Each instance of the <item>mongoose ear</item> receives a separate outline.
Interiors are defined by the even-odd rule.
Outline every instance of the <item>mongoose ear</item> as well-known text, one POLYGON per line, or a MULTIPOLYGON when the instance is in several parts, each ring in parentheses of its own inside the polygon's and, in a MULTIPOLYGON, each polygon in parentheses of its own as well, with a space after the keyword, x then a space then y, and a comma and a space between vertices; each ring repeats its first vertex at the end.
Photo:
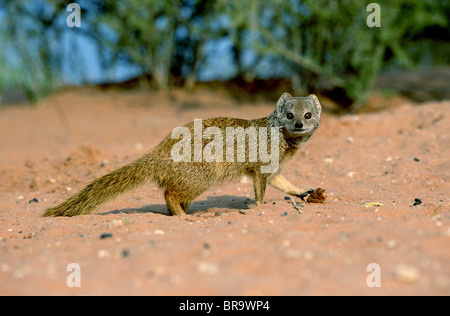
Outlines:
POLYGON ((316 95, 312 94, 311 93, 308 97, 312 99, 313 101, 313 103, 315 107, 318 111, 320 113, 322 109, 321 105, 316 95))
POLYGON ((277 102, 276 109, 278 113, 278 110, 280 110, 284 103, 287 98, 292 98, 292 97, 289 93, 285 92, 280 96, 280 97, 277 102))

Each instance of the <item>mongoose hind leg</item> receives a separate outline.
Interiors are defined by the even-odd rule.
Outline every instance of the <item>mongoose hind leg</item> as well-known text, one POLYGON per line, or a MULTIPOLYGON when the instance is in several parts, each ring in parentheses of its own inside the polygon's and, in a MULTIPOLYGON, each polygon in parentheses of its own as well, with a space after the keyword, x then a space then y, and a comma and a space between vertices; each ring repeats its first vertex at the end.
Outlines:
POLYGON ((180 203, 182 208, 186 213, 189 208, 191 204, 191 201, 184 201, 180 203))
POLYGON ((164 195, 170 215, 186 215, 186 214, 181 205, 181 201, 173 194, 169 193, 171 192, 166 191, 164 195))

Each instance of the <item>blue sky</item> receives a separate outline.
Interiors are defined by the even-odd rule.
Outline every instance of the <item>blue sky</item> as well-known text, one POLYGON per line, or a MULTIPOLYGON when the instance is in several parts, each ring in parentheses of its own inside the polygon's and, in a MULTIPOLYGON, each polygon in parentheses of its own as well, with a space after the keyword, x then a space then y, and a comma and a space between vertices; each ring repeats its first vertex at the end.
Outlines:
MULTIPOLYGON (((96 46, 92 40, 80 34, 76 28, 67 28, 63 36, 63 45, 64 55, 69 57, 64 61, 63 76, 67 84, 80 84, 84 82, 93 83, 110 82, 108 81, 118 82, 123 81, 137 76, 141 73, 139 67, 123 62, 118 62, 113 68, 103 71, 101 66, 100 59, 96 46)), ((207 64, 201 72, 199 80, 205 81, 217 79, 221 80, 229 78, 234 75, 236 70, 230 54, 231 44, 230 39, 222 39, 212 42, 207 42, 204 49, 207 55, 207 64)), ((251 53, 247 55, 247 59, 252 59, 251 53)))

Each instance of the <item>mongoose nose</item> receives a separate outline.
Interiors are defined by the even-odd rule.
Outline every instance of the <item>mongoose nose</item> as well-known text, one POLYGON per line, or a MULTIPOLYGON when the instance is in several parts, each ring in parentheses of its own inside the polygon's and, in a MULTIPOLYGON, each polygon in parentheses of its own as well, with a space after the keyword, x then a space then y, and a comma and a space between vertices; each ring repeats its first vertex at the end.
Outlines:
POLYGON ((296 122, 295 127, 296 128, 300 129, 301 128, 303 127, 303 123, 301 122, 296 122))

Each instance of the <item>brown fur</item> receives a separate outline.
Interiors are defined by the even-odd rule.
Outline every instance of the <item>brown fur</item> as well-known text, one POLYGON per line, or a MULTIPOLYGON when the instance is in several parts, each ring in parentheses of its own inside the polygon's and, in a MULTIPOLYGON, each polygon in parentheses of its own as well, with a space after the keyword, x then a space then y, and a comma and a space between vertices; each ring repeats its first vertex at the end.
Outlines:
MULTIPOLYGON (((281 170, 294 155, 303 143, 307 141, 319 126, 321 109, 318 99, 313 95, 301 98, 294 98, 285 92, 278 101, 275 111, 268 117, 252 120, 220 117, 207 119, 202 121, 203 129, 212 126, 220 128, 225 135, 226 127, 269 127, 277 127, 279 131, 279 169, 273 173, 261 173, 261 166, 265 164, 259 161, 250 162, 248 158, 249 141, 246 137, 246 157, 244 162, 237 162, 237 149, 234 150, 234 162, 215 162, 194 162, 194 158, 189 162, 174 162, 171 155, 172 148, 180 139, 172 139, 171 133, 158 145, 138 159, 118 169, 95 180, 64 202, 46 211, 42 216, 71 216, 89 213, 101 204, 121 194, 139 187, 149 182, 156 182, 163 191, 170 215, 184 215, 193 200, 213 185, 232 180, 247 175, 253 178, 256 205, 263 203, 267 183, 288 194, 294 195, 302 198, 313 190, 309 188, 301 189, 293 185, 280 174, 281 170), (293 130, 295 122, 302 122, 307 131, 299 133, 293 130), (295 117, 289 120, 285 117, 287 113, 292 113, 295 117), (311 119, 304 118, 307 111, 313 115, 311 119)), ((194 122, 185 125, 193 134, 194 122)), ((202 149, 211 140, 202 139, 202 149)), ((268 148, 270 149, 270 137, 268 137, 268 148)))

